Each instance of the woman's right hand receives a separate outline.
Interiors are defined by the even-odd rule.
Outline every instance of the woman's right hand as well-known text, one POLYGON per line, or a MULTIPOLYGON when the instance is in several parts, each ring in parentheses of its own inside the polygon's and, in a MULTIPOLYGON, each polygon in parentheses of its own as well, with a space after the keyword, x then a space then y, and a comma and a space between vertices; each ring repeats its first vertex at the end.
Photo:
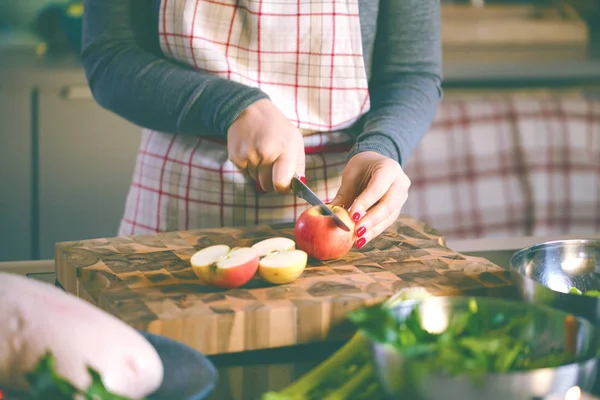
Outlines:
POLYGON ((242 170, 247 170, 251 177, 258 182, 264 191, 270 192, 289 193, 292 178, 296 173, 303 178, 305 171, 305 157, 303 136, 298 128, 292 124, 274 104, 269 99, 263 99, 252 104, 242 112, 229 128, 227 140, 228 154, 230 160, 242 170))

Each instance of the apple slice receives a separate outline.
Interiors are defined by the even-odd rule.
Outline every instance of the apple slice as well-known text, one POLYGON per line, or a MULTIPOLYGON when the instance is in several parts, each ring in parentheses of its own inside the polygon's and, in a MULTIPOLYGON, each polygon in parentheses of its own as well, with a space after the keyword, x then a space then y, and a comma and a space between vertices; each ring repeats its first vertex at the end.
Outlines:
POLYGON ((259 256, 255 249, 248 247, 237 247, 233 249, 226 245, 215 245, 203 249, 193 254, 190 260, 193 270, 201 281, 212 286, 225 289, 231 289, 239 287, 250 281, 257 271, 259 263, 259 256))
POLYGON ((280 251, 276 250, 270 252, 260 260, 258 272, 260 277, 269 283, 278 284, 284 284, 293 282, 302 274, 307 264, 308 254, 302 250, 290 249, 280 251))
POLYGON ((266 239, 256 243, 252 246, 258 253, 260 257, 265 257, 268 253, 277 251, 292 250, 296 248, 296 243, 291 239, 284 237, 274 237, 272 238, 266 239))

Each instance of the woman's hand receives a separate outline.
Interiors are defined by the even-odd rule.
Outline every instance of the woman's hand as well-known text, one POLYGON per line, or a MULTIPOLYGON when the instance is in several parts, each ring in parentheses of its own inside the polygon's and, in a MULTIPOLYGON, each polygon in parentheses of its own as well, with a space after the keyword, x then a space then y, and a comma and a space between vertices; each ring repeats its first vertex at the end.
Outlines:
POLYGON ((358 248, 362 247, 380 234, 392 224, 397 219, 408 196, 408 192, 411 182, 401 167, 396 161, 372 151, 366 151, 355 155, 350 159, 343 172, 341 186, 332 203, 346 208, 350 207, 349 211, 352 218, 356 223, 356 233, 358 238, 355 244, 358 248))
POLYGON ((259 183, 263 190, 267 192, 276 191, 280 193, 289 193, 292 178, 296 172, 302 178, 305 174, 305 160, 304 143, 302 135, 298 128, 292 124, 270 100, 259 100, 244 110, 229 128, 227 141, 229 159, 241 169, 246 169, 252 178, 259 183))

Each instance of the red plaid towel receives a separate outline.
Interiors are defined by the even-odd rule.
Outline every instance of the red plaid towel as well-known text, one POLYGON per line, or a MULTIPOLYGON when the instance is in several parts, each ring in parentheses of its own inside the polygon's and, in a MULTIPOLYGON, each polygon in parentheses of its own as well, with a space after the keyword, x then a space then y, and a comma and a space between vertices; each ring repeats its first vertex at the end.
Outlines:
POLYGON ((405 167, 412 182, 409 198, 403 212, 419 217, 438 229, 450 238, 468 238, 600 232, 600 101, 579 96, 530 96, 445 99, 438 110, 432 128, 405 167))

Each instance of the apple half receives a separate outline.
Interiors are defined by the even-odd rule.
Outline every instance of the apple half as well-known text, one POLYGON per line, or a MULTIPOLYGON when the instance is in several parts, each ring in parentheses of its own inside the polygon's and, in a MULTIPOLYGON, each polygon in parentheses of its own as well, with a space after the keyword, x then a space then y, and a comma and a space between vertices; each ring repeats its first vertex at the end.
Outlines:
POLYGON ((212 286, 225 289, 231 289, 239 287, 251 280, 256 273, 258 269, 260 259, 256 250, 249 247, 237 247, 233 249, 226 245, 214 245, 200 250, 193 254, 190 261, 193 270, 200 280, 205 283, 212 286))
POLYGON ((302 273, 306 267, 308 258, 307 253, 301 250, 297 250, 295 242, 291 239, 283 237, 273 237, 257 243, 252 246, 261 257, 259 262, 258 273, 261 278, 266 281, 273 284, 286 284, 295 281, 302 273))

